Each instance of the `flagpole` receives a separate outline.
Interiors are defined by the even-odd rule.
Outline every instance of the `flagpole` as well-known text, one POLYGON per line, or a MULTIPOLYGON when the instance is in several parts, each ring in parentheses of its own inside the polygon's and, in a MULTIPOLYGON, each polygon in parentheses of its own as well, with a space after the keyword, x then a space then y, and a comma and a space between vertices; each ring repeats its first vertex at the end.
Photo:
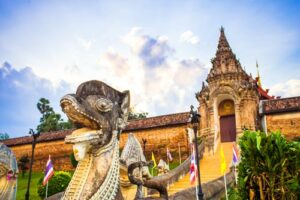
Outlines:
POLYGON ((237 178, 236 169, 236 165, 234 165, 234 173, 236 185, 237 185, 237 178))
POLYGON ((168 146, 166 150, 167 163, 169 166, 169 161, 168 150, 168 146))
POLYGON ((178 143, 179 149, 179 154, 180 166, 181 164, 181 156, 180 143, 178 143))
MULTIPOLYGON (((199 200, 198 189, 198 176, 195 176, 196 182, 196 200, 199 200)), ((195 157, 195 153, 194 151, 194 155, 195 157)), ((196 171, 195 170, 195 172, 196 172, 196 171)))
POLYGON ((226 176, 224 172, 224 182, 225 188, 226 200, 228 200, 227 189, 226 176))
POLYGON ((47 180, 46 189, 46 198, 47 200, 48 190, 48 182, 47 180))
POLYGON ((236 148, 235 143, 233 143, 233 158, 232 162, 234 167, 234 173, 236 185, 237 185, 237 171, 236 167, 239 159, 238 156, 238 152, 236 148))
POLYGON ((168 153, 167 155, 167 161, 169 169, 170 169, 169 162, 168 153))
MULTIPOLYGON (((198 193, 198 187, 196 182, 196 188, 195 186, 196 190, 196 200, 199 200, 198 193)), ((196 179, 197 179, 197 178, 196 177, 196 179)))
MULTIPOLYGON (((47 179, 46 190, 46 198, 47 200, 48 192, 48 183, 49 181, 47 179)), ((49 161, 51 158, 50 157, 50 153, 49 156, 49 161)), ((47 166, 46 167, 47 169, 47 166)))

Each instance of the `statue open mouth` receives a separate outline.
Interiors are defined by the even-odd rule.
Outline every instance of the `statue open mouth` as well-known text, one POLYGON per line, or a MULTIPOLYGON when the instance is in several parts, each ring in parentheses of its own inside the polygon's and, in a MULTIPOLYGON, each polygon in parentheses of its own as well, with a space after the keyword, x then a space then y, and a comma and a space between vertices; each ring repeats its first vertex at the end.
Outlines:
POLYGON ((100 121, 93 116, 92 117, 93 111, 89 111, 87 106, 83 107, 75 97, 71 95, 65 95, 61 100, 60 102, 63 112, 65 112, 68 117, 74 124, 76 128, 87 127, 91 128, 92 129, 97 130, 102 128, 100 121))

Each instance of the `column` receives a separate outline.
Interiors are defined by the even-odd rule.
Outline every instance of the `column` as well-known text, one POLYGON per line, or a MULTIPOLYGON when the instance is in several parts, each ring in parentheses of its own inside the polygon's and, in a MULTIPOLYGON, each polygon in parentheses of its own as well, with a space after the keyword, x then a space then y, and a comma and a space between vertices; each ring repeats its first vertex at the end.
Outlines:
POLYGON ((241 122, 241 118, 240 114, 241 116, 240 109, 240 104, 235 104, 235 113, 236 127, 236 131, 237 135, 236 140, 240 137, 242 136, 241 122))

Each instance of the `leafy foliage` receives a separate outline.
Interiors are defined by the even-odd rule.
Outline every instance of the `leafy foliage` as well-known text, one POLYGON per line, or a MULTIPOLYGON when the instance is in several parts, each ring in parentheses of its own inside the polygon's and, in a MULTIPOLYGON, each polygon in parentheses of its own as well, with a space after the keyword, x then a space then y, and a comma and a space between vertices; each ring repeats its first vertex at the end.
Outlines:
POLYGON ((142 119, 147 118, 148 113, 146 112, 139 112, 141 113, 135 112, 134 107, 130 107, 129 110, 128 120, 142 119))
POLYGON ((137 113, 136 113, 132 111, 129 112, 128 120, 141 119, 147 118, 148 113, 147 112, 137 113))
POLYGON ((37 131, 40 132, 47 132, 61 130, 69 129, 73 126, 72 125, 70 121, 66 122, 62 119, 60 114, 54 112, 53 108, 50 106, 50 102, 48 99, 42 98, 41 98, 37 104, 37 107, 40 112, 42 115, 42 117, 40 119, 40 123, 37 127, 37 131))
POLYGON ((300 142, 287 142, 285 138, 279 133, 271 133, 268 137, 265 133, 257 132, 245 131, 239 142, 241 150, 241 161, 238 168, 239 169, 238 186, 238 192, 241 199, 296 199, 300 194, 300 164, 300 142))
MULTIPOLYGON (((57 193, 64 191, 67 187, 71 179, 71 175, 69 172, 61 171, 56 171, 58 172, 54 172, 54 176, 49 180, 48 185, 48 197, 57 193)), ((38 193, 40 197, 44 199, 46 194, 46 186, 43 186, 42 184, 43 180, 43 176, 38 182, 38 193)))
MULTIPOLYGON (((233 200, 242 200, 242 199, 239 195, 239 193, 237 187, 232 187, 228 189, 228 199, 233 200)), ((224 200, 227 198, 224 197, 220 199, 224 200)))
POLYGON ((3 140, 9 139, 11 137, 6 133, 0 133, 0 141, 3 140))
POLYGON ((76 168, 78 163, 78 162, 75 158, 74 153, 73 153, 71 154, 70 155, 70 160, 73 167, 76 168))
POLYGON ((21 156, 18 162, 18 165, 20 169, 22 172, 22 176, 23 178, 26 172, 29 168, 29 161, 30 161, 28 157, 28 154, 25 154, 21 156))

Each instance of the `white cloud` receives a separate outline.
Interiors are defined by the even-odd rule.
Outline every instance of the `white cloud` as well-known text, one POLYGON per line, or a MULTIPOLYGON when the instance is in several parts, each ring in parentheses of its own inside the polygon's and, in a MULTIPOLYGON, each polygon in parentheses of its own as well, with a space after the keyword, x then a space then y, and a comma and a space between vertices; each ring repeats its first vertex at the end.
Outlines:
POLYGON ((174 53, 174 49, 170 47, 169 43, 168 42, 168 37, 164 36, 153 37, 148 35, 142 35, 142 29, 139 27, 135 27, 131 29, 129 33, 122 37, 123 42, 128 45, 131 49, 132 53, 136 55, 141 59, 144 64, 150 67, 153 67, 161 65, 165 63, 168 56, 174 53))
MULTIPOLYGON (((80 2, 60 1, 38 1, 17 5, 13 1, 9 1, 11 5, 6 7, 8 15, 3 15, 0 19, 0 62, 10 61, 17 70, 21 70, 26 66, 30 66, 32 72, 23 73, 28 75, 33 74, 51 81, 43 89, 53 96, 56 88, 62 87, 61 80, 72 84, 72 90, 66 89, 71 93, 81 82, 93 79, 101 80, 120 90, 130 89, 132 94, 132 105, 136 105, 140 110, 148 112, 154 115, 184 111, 189 104, 197 104, 193 94, 199 90, 204 79, 206 70, 202 69, 202 62, 207 63, 207 68, 211 67, 210 59, 215 55, 219 34, 218 30, 220 26, 224 25, 227 38, 234 52, 250 73, 256 74, 255 62, 256 58, 262 67, 261 74, 266 85, 283 82, 269 92, 283 96, 298 95, 299 83, 291 83, 287 80, 299 80, 299 58, 298 54, 299 44, 299 12, 292 12, 289 7, 282 8, 289 4, 281 3, 238 3, 230 1, 224 3, 179 1, 171 5, 173 11, 169 13, 170 5, 156 1, 150 4, 107 1, 94 1, 89 4, 80 2), (123 37, 123 44, 118 39, 123 32, 136 24, 146 25, 147 32, 142 34, 142 28, 136 27, 123 37), (124 8, 121 12, 115 10, 116 6, 124 8), (106 50, 108 46, 113 46, 116 50, 106 50), (187 59, 191 57, 200 58, 201 62, 196 59, 187 59), (233 11, 229 12, 224 7, 229 8, 233 11), (188 44, 195 44, 193 48, 188 44)), ((25 87, 42 83, 36 80, 29 84, 21 79, 15 79, 13 87, 21 87, 20 83, 25 87)), ((8 69, 3 67, 0 79, 10 75, 8 69)), ((31 91, 35 96, 37 89, 33 86, 31 91)), ((3 82, 3 87, 12 86, 3 82)), ((31 96, 28 92, 24 97, 31 96)), ((7 107, 14 106, 8 103, 7 107)))
POLYGON ((193 32, 188 30, 181 34, 180 39, 181 41, 189 43, 195 45, 199 43, 199 39, 193 32))
POLYGON ((300 96, 300 80, 298 79, 290 79, 288 81, 276 84, 273 86, 272 86, 270 91, 272 95, 280 96, 285 97, 300 96))
POLYGON ((89 50, 91 47, 94 41, 90 39, 86 39, 82 37, 79 37, 78 35, 77 40, 82 47, 87 50, 89 50))
POLYGON ((35 74, 30 67, 27 67, 17 70, 8 63, 6 61, 0 68, 0 107, 1 111, 0 120, 0 132, 8 132, 12 137, 25 135, 30 128, 35 128, 37 125, 41 115, 36 108, 36 104, 41 97, 49 99, 53 108, 56 112, 60 112, 59 99, 65 94, 71 91, 71 87, 63 81, 58 85, 55 86, 50 80, 39 77, 35 74))
POLYGON ((168 38, 165 36, 158 36, 155 38, 148 35, 140 35, 141 28, 134 28, 128 33, 121 39, 132 49, 132 54, 127 57, 111 48, 101 55, 99 61, 99 66, 105 66, 109 68, 109 80, 115 88, 129 89, 131 93, 131 105, 135 107, 135 110, 147 112, 151 115, 163 114, 170 113, 187 111, 190 104, 195 104, 196 100, 194 95, 205 76, 207 71, 204 67, 203 63, 196 59, 170 59, 171 54, 165 53, 163 45, 172 50, 168 43, 168 38), (147 56, 152 59, 160 59, 161 54, 164 54, 164 61, 154 67, 145 58, 141 56, 141 52, 149 47, 152 53, 147 56), (147 44, 149 41, 156 44, 152 46, 147 44))

